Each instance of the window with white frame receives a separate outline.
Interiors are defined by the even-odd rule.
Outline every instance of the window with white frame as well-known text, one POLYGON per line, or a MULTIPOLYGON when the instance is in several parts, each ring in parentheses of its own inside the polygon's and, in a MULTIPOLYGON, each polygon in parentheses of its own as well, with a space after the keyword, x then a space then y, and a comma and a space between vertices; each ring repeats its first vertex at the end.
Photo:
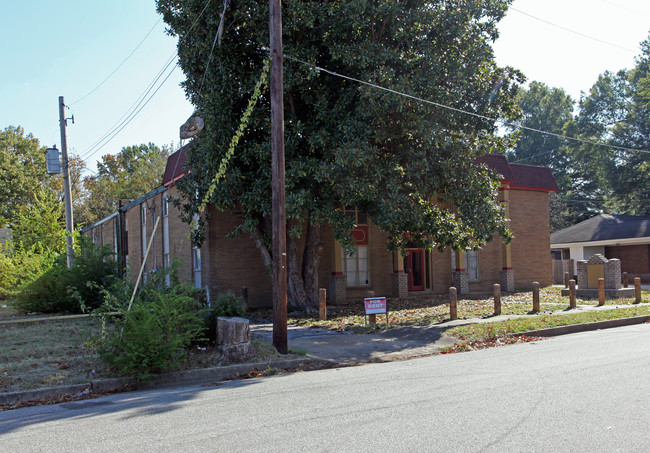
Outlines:
MULTIPOLYGON (((201 268, 201 250, 197 245, 193 244, 193 252, 192 256, 193 270, 193 277, 194 285, 198 288, 202 287, 201 268)), ((193 220, 194 229, 198 228, 198 222, 199 218, 198 215, 194 215, 193 220)))
MULTIPOLYGON (((345 249, 342 250, 342 267, 346 280, 347 286, 366 286, 370 284, 370 274, 369 250, 367 237, 357 238, 357 243, 354 250, 350 253, 345 249)), ((359 211, 357 207, 344 207, 344 214, 354 220, 355 228, 364 230, 364 236, 367 235, 367 227, 368 223, 367 214, 359 211)))
POLYGON ((146 273, 147 269, 145 260, 145 256, 147 247, 147 226, 146 228, 147 220, 147 208, 146 203, 142 203, 140 207, 141 221, 141 252, 142 262, 145 262, 143 269, 143 274, 146 278, 146 273))
POLYGON ((346 282, 348 286, 362 286, 369 285, 369 269, 368 246, 356 246, 354 251, 351 255, 343 248, 342 254, 344 275, 346 276, 346 282))
POLYGON ((113 220, 113 250, 115 255, 115 259, 119 258, 118 257, 117 255, 118 253, 118 216, 115 216, 113 220))
POLYGON ((163 217, 167 217, 169 214, 169 202, 167 193, 166 191, 162 198, 162 215, 163 217))
MULTIPOLYGON (((168 196, 166 191, 162 198, 162 214, 163 216, 162 221, 163 243, 163 268, 166 269, 170 266, 170 246, 169 225, 169 221, 168 196)), ((165 276, 165 283, 168 287, 171 284, 169 272, 165 276)))
MULTIPOLYGON (((466 266, 466 272, 468 273, 468 277, 470 281, 475 281, 479 280, 478 263, 478 251, 470 251, 464 253, 465 260, 466 266)), ((452 270, 456 270, 456 253, 452 252, 452 270)))

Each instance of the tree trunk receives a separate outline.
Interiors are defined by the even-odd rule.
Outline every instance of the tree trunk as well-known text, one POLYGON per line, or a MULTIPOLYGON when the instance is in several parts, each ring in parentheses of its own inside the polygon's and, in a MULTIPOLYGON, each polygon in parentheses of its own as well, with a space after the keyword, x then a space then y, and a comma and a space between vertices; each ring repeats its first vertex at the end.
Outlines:
POLYGON ((318 278, 320 262, 323 250, 321 226, 313 224, 308 217, 308 221, 304 252, 303 254, 302 273, 304 285, 304 290, 307 300, 307 305, 317 312, 319 307, 319 286, 318 278))
POLYGON ((260 229, 256 229, 251 232, 251 237, 255 243, 256 246, 262 257, 265 269, 267 270, 268 274, 271 279, 271 283, 273 281, 272 276, 272 266, 273 264, 271 252, 269 250, 262 240, 260 229))
MULTIPOLYGON (((323 250, 321 226, 313 224, 308 216, 305 241, 302 259, 302 266, 299 266, 297 238, 287 237, 287 254, 288 278, 287 295, 289 305, 310 315, 317 314, 319 309, 318 278, 320 261, 323 250)), ((269 249, 262 240, 262 232, 256 228, 250 235, 261 255, 265 267, 269 272, 269 276, 272 284, 272 255, 269 249)))
POLYGON ((318 313, 319 304, 318 291, 318 275, 320 259, 323 249, 321 240, 322 236, 320 225, 314 225, 308 217, 305 244, 302 258, 302 268, 299 264, 298 255, 298 250, 296 238, 289 237, 287 242, 288 246, 288 298, 289 302, 292 306, 305 312, 306 314, 311 315, 318 313))

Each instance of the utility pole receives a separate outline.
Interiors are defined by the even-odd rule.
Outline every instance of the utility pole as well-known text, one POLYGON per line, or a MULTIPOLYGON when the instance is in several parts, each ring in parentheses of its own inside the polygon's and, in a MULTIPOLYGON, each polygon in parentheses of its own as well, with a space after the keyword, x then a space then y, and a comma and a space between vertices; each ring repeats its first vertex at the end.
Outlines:
POLYGON ((284 127, 283 94, 283 65, 281 0, 269 0, 270 10, 270 49, 271 55, 270 78, 272 145, 272 198, 273 260, 273 343, 278 352, 284 354, 288 353, 287 322, 287 270, 286 237, 285 182, 284 127))
POLYGON ((64 96, 59 96, 59 112, 60 128, 62 155, 62 166, 64 189, 64 200, 65 210, 66 230, 68 234, 66 238, 67 248, 66 252, 67 258, 67 267, 71 269, 74 258, 73 241, 72 233, 73 231, 73 218, 69 169, 69 163, 67 149, 66 127, 67 123, 65 116, 65 111, 64 96))

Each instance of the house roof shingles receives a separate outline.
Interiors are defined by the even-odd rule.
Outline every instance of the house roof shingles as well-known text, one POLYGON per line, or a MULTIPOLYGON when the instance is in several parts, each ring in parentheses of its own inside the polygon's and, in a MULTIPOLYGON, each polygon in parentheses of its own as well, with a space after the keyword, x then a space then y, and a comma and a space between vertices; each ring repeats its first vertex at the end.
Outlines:
POLYGON ((546 167, 509 163, 504 155, 487 154, 479 157, 476 161, 478 163, 484 163, 490 168, 500 174, 504 183, 509 183, 511 188, 516 189, 544 191, 547 192, 555 192, 559 189, 551 171, 546 167))
POLYGON ((579 243, 623 239, 635 239, 639 238, 650 237, 650 216, 616 215, 601 214, 564 229, 555 232, 551 234, 550 239, 551 244, 579 243))
MULTIPOLYGON (((500 174, 503 182, 510 184, 511 188, 516 189, 533 190, 549 192, 556 192, 558 188, 557 184, 550 170, 546 167, 509 163, 503 155, 489 154, 485 154, 476 159, 476 163, 484 163, 491 169, 500 174)), ((185 165, 187 158, 187 154, 188 144, 169 156, 163 178, 163 186, 168 186, 183 176, 186 170, 185 165)))
POLYGON ((187 145, 170 155, 167 161, 162 184, 166 187, 183 176, 185 172, 185 165, 187 158, 186 150, 188 146, 187 145))

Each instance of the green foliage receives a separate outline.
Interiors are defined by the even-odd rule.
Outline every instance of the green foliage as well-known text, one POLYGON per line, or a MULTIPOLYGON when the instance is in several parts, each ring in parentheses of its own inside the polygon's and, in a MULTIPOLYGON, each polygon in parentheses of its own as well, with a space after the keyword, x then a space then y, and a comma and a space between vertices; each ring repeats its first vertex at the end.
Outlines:
POLYGON ((30 204, 18 208, 14 214, 13 225, 13 235, 14 245, 17 250, 31 249, 35 252, 47 250, 57 253, 63 252, 66 244, 66 234, 64 220, 64 210, 62 201, 54 191, 38 186, 34 191, 30 204))
POLYGON ((21 127, 8 126, 0 132, 0 225, 2 225, 2 219, 11 223, 15 213, 19 207, 28 205, 31 201, 33 190, 50 179, 46 171, 45 148, 40 146, 39 141, 30 134, 25 135, 25 130, 21 127))
POLYGON ((86 177, 84 181, 84 187, 87 193, 86 197, 80 209, 83 213, 82 223, 91 223, 104 217, 116 210, 120 199, 134 199, 149 191, 154 189, 162 183, 162 179, 167 159, 170 153, 169 147, 164 146, 160 148, 152 143, 133 146, 123 147, 121 151, 114 155, 108 154, 103 156, 98 165, 97 176, 86 177))
POLYGON ((175 370, 182 366, 189 344, 201 333, 201 323, 195 300, 191 297, 178 293, 173 290, 158 292, 153 289, 149 291, 146 299, 138 298, 134 303, 130 311, 123 310, 122 317, 116 320, 114 327, 107 332, 105 337, 100 340, 99 352, 102 359, 119 373, 142 380, 148 379, 152 374, 175 370))
POLYGON ((242 316, 246 315, 246 309, 242 298, 236 295, 231 291, 218 294, 213 307, 202 310, 203 324, 203 337, 207 339, 212 344, 216 342, 217 317, 242 316))
POLYGON ((14 249, 11 243, 0 244, 0 299, 12 299, 19 293, 22 288, 35 280, 53 265, 56 254, 48 249, 41 249, 39 244, 35 244, 28 248, 24 248, 14 249))
MULTIPOLYGON (((634 69, 603 73, 580 102, 580 113, 577 119, 577 129, 583 138, 620 147, 643 150, 650 150, 650 38, 641 44, 642 53, 636 59, 636 63, 634 69)), ((588 171, 587 177, 596 183, 601 191, 593 198, 606 200, 598 206, 606 211, 637 215, 650 215, 650 160, 647 153, 612 149, 586 144, 575 147, 575 151, 588 171)))
POLYGON ((98 308, 104 300, 105 292, 118 283, 123 279, 119 265, 114 259, 109 246, 101 247, 90 242, 87 238, 79 237, 76 242, 75 260, 72 268, 68 269, 66 265, 66 257, 63 253, 56 258, 53 265, 37 278, 24 286, 16 296, 15 307, 18 311, 29 312, 52 313, 77 313, 98 308))
MULTIPOLYGON (((495 202, 497 175, 471 164, 480 153, 504 151, 510 140, 496 135, 497 124, 485 117, 513 118, 519 113, 515 98, 522 75, 512 68, 499 68, 494 61, 491 45, 498 35, 496 24, 506 12, 509 0, 464 3, 436 1, 379 2, 368 0, 325 2, 294 0, 284 3, 283 14, 286 188, 287 216, 292 227, 289 242, 303 232, 327 223, 341 243, 351 247, 353 221, 341 213, 341 206, 357 206, 369 215, 378 227, 389 234, 389 247, 403 247, 408 243, 431 247, 473 248, 493 239, 495 233, 510 238, 500 204, 495 202), (315 66, 484 116, 470 116, 374 89, 316 70, 315 66)), ((186 76, 185 91, 205 121, 205 128, 191 144, 186 165, 191 170, 177 184, 183 196, 183 219, 189 223, 200 210, 206 194, 217 210, 238 210, 242 221, 233 232, 254 234, 261 250, 270 242, 271 183, 270 96, 263 91, 231 159, 228 154, 230 143, 238 131, 268 55, 268 3, 251 0, 232 1, 226 9, 226 25, 220 45, 215 47, 211 65, 205 69, 224 5, 207 5, 191 0, 157 0, 157 6, 173 35, 184 37, 179 43, 179 63, 186 76), (230 159, 226 175, 214 189, 211 184, 223 160, 230 159), (205 7, 199 26, 189 31, 205 7)), ((303 279, 317 268, 317 239, 304 248, 303 279)))

